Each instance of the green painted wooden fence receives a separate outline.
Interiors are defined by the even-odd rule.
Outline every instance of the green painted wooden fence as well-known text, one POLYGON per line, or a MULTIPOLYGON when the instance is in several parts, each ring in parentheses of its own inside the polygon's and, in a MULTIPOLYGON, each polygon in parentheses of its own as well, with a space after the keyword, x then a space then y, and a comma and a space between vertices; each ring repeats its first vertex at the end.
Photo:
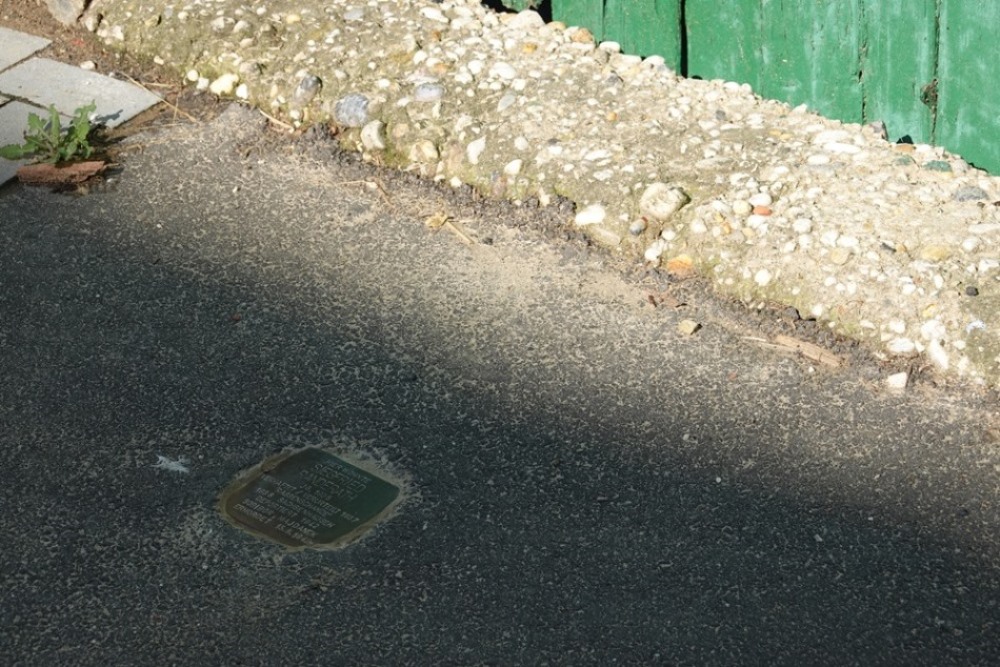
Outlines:
POLYGON ((556 20, 589 28, 598 40, 618 41, 625 51, 642 55, 658 54, 683 75, 708 79, 720 78, 750 83, 758 94, 797 105, 804 103, 825 115, 849 122, 885 121, 892 139, 908 136, 914 141, 941 144, 978 166, 1000 174, 1000 37, 1000 0, 730 0, 503 0, 505 5, 518 9, 540 5, 556 20))

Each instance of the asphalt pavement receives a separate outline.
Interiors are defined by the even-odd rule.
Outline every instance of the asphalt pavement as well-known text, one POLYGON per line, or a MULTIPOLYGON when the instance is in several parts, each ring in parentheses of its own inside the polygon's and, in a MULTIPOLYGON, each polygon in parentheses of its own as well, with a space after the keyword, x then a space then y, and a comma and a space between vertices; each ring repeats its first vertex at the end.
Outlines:
POLYGON ((427 183, 362 166, 313 140, 274 140, 255 113, 234 108, 212 123, 155 129, 127 140, 113 184, 81 196, 10 184, 0 190, 0 657, 6 665, 734 665, 989 665, 1000 659, 998 500, 1000 461, 988 395, 926 384, 895 396, 864 363, 831 369, 766 345, 722 306, 677 284, 644 284, 574 239, 561 240, 541 211, 461 200, 427 183), (283 449, 317 445, 361 458, 403 484, 401 505, 361 541, 339 550, 289 552, 233 527, 216 512, 217 497, 240 471, 283 449), (676 330, 682 318, 702 325, 690 336, 676 330), (184 462, 186 473, 162 462, 184 462))

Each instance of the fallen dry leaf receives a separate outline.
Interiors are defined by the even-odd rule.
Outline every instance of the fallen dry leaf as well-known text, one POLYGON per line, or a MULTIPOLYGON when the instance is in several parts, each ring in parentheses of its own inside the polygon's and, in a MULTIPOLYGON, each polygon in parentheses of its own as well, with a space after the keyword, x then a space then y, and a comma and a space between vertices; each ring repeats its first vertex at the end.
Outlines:
POLYGON ((693 260, 690 256, 682 254, 669 259, 666 263, 666 269, 668 273, 677 278, 683 279, 691 277, 696 273, 693 260))
POLYGON ((701 324, 689 319, 685 319, 677 324, 677 330, 680 334, 688 336, 692 335, 696 332, 701 329, 701 324))
POLYGON ((444 225, 449 219, 449 215, 442 213, 435 213, 427 218, 424 223, 429 229, 437 229, 444 225))
POLYGON ((17 170, 17 176, 20 182, 29 185, 68 185, 81 183, 103 172, 107 165, 105 161, 88 161, 61 165, 55 165, 46 163, 26 165, 17 170))

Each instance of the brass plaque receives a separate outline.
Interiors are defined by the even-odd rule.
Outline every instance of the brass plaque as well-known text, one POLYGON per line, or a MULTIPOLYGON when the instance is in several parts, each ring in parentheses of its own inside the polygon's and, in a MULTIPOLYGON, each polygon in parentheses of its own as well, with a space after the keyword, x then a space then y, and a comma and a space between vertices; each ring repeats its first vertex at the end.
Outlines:
POLYGON ((354 541, 386 515, 399 497, 400 490, 398 486, 331 453, 317 448, 306 448, 296 451, 284 452, 266 460, 243 475, 225 490, 220 499, 220 510, 229 521, 238 527, 259 537, 293 548, 310 548, 325 549, 339 547, 354 541))

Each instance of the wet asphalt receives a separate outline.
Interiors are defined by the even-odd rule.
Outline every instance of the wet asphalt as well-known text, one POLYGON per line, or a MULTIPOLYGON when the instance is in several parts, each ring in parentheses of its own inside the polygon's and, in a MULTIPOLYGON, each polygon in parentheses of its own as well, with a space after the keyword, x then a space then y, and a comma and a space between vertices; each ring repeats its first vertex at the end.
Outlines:
POLYGON ((992 398, 969 389, 917 385, 901 396, 884 392, 877 367, 825 368, 755 343, 753 333, 704 296, 684 299, 683 285, 666 285, 686 306, 652 308, 644 285, 576 242, 560 240, 552 217, 499 205, 466 206, 437 188, 267 139, 254 114, 233 111, 211 124, 167 128, 132 138, 113 184, 82 197, 11 185, 0 192, 0 661, 8 665, 751 665, 988 665, 1000 660, 998 499, 1000 471, 992 398), (341 550, 288 552, 233 528, 214 509, 218 496, 238 472, 285 448, 310 445, 353 453, 404 482, 403 503, 361 541, 341 550), (476 241, 472 246, 423 222, 434 213, 453 214, 476 241), (155 466, 159 456, 189 461, 187 474, 155 466), (703 325, 691 337, 676 333, 682 317, 703 325))

